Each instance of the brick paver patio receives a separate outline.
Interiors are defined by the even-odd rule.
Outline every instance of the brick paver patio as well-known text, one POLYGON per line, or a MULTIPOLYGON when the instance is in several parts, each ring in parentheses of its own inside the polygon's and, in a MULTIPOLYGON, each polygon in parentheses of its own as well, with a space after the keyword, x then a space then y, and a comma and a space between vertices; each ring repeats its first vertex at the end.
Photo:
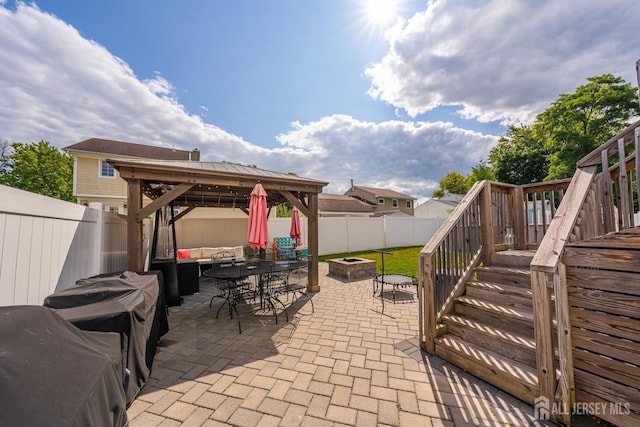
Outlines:
POLYGON ((547 425, 534 420, 533 408, 435 357, 429 357, 420 351, 417 340, 418 306, 414 289, 401 291, 394 305, 387 299, 384 315, 380 313, 381 301, 371 296, 371 280, 345 283, 327 276, 327 264, 320 263, 321 291, 313 296, 315 312, 311 314, 311 305, 304 297, 290 307, 288 324, 281 313, 277 326, 272 315, 251 313, 241 317, 243 331, 239 335, 236 321, 230 319, 224 308, 215 320, 216 305, 209 309, 209 301, 215 290, 212 279, 201 278, 199 294, 185 297, 182 306, 170 308, 170 331, 163 339, 155 358, 151 378, 128 410, 130 426, 341 426, 516 426, 547 425))

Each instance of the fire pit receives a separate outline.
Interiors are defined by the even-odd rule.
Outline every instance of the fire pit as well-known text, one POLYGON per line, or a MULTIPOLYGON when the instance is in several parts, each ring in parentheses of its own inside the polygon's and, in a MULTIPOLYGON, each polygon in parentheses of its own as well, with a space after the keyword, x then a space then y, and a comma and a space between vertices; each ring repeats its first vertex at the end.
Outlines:
POLYGON ((376 261, 353 257, 341 258, 328 260, 329 268, 329 275, 332 276, 347 280, 357 280, 374 277, 376 273, 376 261))

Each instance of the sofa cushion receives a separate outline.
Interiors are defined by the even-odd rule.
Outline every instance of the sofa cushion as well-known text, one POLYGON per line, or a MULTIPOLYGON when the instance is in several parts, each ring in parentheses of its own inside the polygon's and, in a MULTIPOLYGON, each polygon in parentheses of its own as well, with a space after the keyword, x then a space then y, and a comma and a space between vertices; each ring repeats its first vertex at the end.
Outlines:
POLYGON ((202 258, 202 252, 201 248, 192 248, 188 250, 190 251, 190 257, 193 258, 199 259, 202 258))
MULTIPOLYGON (((240 262, 245 261, 244 251, 243 246, 234 246, 232 247, 206 247, 185 249, 189 252, 190 258, 194 258, 198 260, 200 264, 210 264, 213 257, 219 258, 223 260, 230 260, 235 258, 235 260, 240 262)), ((180 254, 183 249, 177 251, 180 254)))

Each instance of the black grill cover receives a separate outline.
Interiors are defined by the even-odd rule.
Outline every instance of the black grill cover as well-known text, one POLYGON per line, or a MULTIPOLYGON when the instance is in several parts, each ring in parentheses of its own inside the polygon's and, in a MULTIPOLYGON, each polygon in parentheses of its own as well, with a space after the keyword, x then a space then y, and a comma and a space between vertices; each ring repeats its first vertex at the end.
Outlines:
POLYGON ((44 306, 52 308, 62 317, 80 329, 88 331, 119 332, 121 339, 119 346, 126 361, 126 366, 131 373, 127 393, 127 404, 131 403, 148 379, 159 338, 169 330, 164 306, 163 295, 157 274, 127 272, 104 275, 80 280, 72 287, 49 296, 45 299, 44 306))
POLYGON ((120 349, 120 336, 114 333, 80 331, 49 308, 37 306, 0 307, 0 426, 121 426, 127 424, 125 392, 124 388, 125 370, 120 349))

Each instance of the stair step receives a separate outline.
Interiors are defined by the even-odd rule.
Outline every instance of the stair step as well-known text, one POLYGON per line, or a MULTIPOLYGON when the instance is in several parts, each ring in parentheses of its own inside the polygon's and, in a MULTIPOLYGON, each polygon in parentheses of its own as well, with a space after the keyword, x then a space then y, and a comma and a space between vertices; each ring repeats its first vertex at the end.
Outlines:
POLYGON ((472 319, 484 324, 527 337, 533 338, 533 313, 531 308, 519 307, 510 307, 502 305, 493 301, 475 297, 466 296, 462 296, 455 299, 455 313, 472 319))
POLYGON ((530 289, 531 287, 531 275, 528 267, 496 266, 486 266, 482 267, 477 267, 476 270, 477 280, 507 284, 507 285, 523 287, 530 289))
POLYGON ((465 341, 450 334, 436 339, 435 354, 461 368, 473 375, 499 388, 532 405, 537 394, 537 374, 535 369, 465 341))
POLYGON ((522 287, 509 285, 495 282, 479 281, 472 281, 467 283, 466 290, 467 296, 488 300, 510 307, 519 306, 532 309, 532 294, 531 289, 522 287))
POLYGON ((490 259, 490 265, 514 266, 521 267, 529 267, 532 260, 536 252, 532 250, 509 250, 507 251, 501 251, 492 253, 490 259))
POLYGON ((449 333, 470 343, 481 347, 494 349, 496 352, 509 359, 517 361, 533 368, 536 366, 535 341, 532 337, 528 337, 516 334, 487 325, 469 318, 462 317, 458 315, 444 315, 442 321, 446 326, 449 333))

